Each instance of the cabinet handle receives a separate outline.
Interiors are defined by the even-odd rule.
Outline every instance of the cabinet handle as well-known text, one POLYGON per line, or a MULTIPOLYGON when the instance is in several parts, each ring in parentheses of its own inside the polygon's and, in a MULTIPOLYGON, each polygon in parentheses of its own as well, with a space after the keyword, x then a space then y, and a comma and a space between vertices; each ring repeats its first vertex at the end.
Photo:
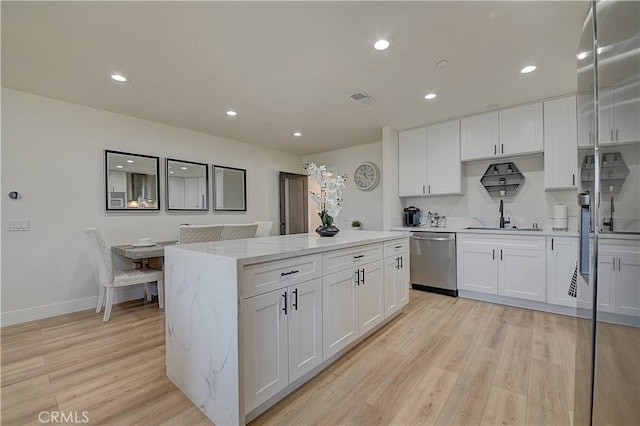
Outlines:
POLYGON ((403 245, 398 245, 393 247, 396 249, 399 249, 403 247, 403 245))
POLYGON ((423 185, 423 194, 425 194, 425 185, 423 185))
POLYGON ((281 273, 281 277, 293 274, 299 273, 299 270, 293 270, 289 272, 283 272, 281 273))
POLYGON ((610 134, 610 140, 613 141, 614 141, 614 131, 615 130, 611 129, 610 134))
POLYGON ((283 310, 285 315, 287 315, 287 292, 285 291, 282 296, 284 297, 284 307, 281 309, 283 310))
POLYGON ((501 154, 504 154, 504 144, 501 144, 501 154))
POLYGON ((620 140, 618 138, 618 130, 616 127, 615 132, 615 139, 616 141, 620 140))
POLYGON ((298 308, 298 292, 297 288, 292 291, 294 292, 292 292, 295 297, 295 302, 292 302, 292 306, 294 307, 297 312, 298 308))
POLYGON ((360 270, 359 268, 356 272, 356 283, 359 287, 360 283, 360 270))
POLYGON ((365 255, 363 254, 355 256, 354 255, 354 260, 357 259, 359 259, 365 257, 365 255))
POLYGON ((365 283, 365 270, 366 269, 362 268, 362 284, 364 287, 365 283))
POLYGON ((621 259, 619 256, 618 261, 618 271, 621 271, 621 259))
POLYGON ((430 195, 430 185, 428 185, 428 192, 430 195))
POLYGON ((613 266, 612 270, 615 271, 616 269, 615 265, 616 261, 616 259, 614 258, 612 258, 612 266, 613 266))
POLYGON ((404 266, 403 265, 403 256, 400 256, 400 267, 402 270, 404 266))
POLYGON ((495 260, 495 249, 492 249, 492 260, 495 260))
POLYGON ((572 174, 572 185, 575 186, 575 174, 572 174))
POLYGON ((503 256, 502 258, 503 252, 501 248, 500 251, 500 259, 502 262, 503 256))
POLYGON ((554 248, 554 240, 552 237, 551 242, 551 249, 553 252, 554 248))
POLYGON ((396 269, 398 269, 399 271, 400 267, 400 257, 397 257, 396 260, 396 269))
POLYGON ((494 155, 498 154, 497 153, 497 145, 494 144, 494 155))

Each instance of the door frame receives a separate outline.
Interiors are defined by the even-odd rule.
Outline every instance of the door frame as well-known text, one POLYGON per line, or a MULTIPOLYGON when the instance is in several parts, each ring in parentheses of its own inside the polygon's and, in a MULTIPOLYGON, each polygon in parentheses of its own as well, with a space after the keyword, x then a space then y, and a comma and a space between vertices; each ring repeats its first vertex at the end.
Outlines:
MULTIPOLYGON (((279 174, 280 214, 279 223, 280 235, 285 235, 286 231, 286 208, 285 201, 286 197, 285 190, 286 184, 285 186, 286 179, 294 179, 303 181, 303 187, 305 194, 308 194, 308 175, 285 172, 280 171, 279 174)), ((304 232, 308 232, 308 195, 303 198, 303 210, 305 211, 304 232)))

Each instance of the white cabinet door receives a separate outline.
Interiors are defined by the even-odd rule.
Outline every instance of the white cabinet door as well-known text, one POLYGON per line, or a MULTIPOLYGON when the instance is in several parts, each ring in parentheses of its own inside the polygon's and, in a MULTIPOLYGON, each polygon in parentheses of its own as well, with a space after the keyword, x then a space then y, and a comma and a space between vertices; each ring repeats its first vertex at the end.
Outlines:
POLYGON ((639 317, 640 315, 640 254, 619 255, 617 261, 618 265, 615 284, 616 285, 615 296, 615 309, 617 313, 639 317))
POLYGON ((245 411, 249 412, 273 396, 288 385, 288 373, 289 369, 288 352, 288 345, 287 316, 284 311, 286 289, 282 289, 263 294, 243 301, 244 325, 245 411))
POLYGON ((494 111, 461 119, 461 160, 463 161, 494 157, 497 153, 497 149, 499 142, 499 127, 498 112, 494 111))
POLYGON ((127 192, 126 177, 126 172, 115 171, 111 170, 109 174, 110 179, 109 192, 127 192))
POLYGON ((420 128, 414 129, 399 132, 399 191, 399 196, 413 196, 426 194, 426 172, 427 130, 425 126, 420 128))
POLYGON ((399 309, 399 302, 397 298, 398 295, 396 289, 397 284, 399 267, 400 262, 399 261, 400 256, 396 256, 392 257, 388 257, 384 259, 384 296, 385 318, 389 317, 399 309))
POLYGON ((614 109, 615 127, 614 136, 616 142, 640 142, 640 82, 635 83, 615 89, 614 98, 614 109))
POLYGON ((169 177, 169 208, 174 209, 185 209, 185 183, 184 178, 178 177, 169 177))
POLYGON ((323 323, 323 360, 326 360, 347 346, 357 338, 357 312, 356 271, 351 269, 331 274, 323 277, 323 323))
POLYGON ((599 99, 599 143, 602 144, 615 143, 615 129, 614 100, 614 89, 608 89, 600 92, 599 99))
POLYGON ((499 248, 499 295, 544 302, 546 297, 545 255, 544 251, 510 248, 499 248))
POLYGON ((498 150, 498 154, 509 155, 531 153, 543 151, 543 110, 542 103, 533 104, 501 110, 499 112, 499 129, 500 145, 498 150))
POLYGON ((598 302, 598 310, 606 312, 615 312, 615 285, 617 262, 617 257, 609 254, 599 253, 598 260, 598 294, 597 298, 598 302))
POLYGON ((488 245, 484 244, 462 243, 458 248, 457 277, 458 289, 497 295, 498 293, 498 271, 496 259, 496 249, 488 245))
POLYGON ((410 257, 409 253, 404 253, 400 255, 400 267, 398 271, 396 271, 396 298, 398 305, 398 309, 399 309, 408 304, 409 298, 410 274, 409 276, 410 266, 410 257))
POLYGON ((579 242, 578 238, 562 237, 547 237, 546 262, 547 274, 546 285, 547 289, 546 294, 546 302, 552 304, 567 306, 572 307, 576 307, 576 298, 568 296, 568 293, 577 263, 578 248, 579 242))
POLYGON ((576 96, 572 96, 544 102, 544 167, 545 189, 576 189, 576 177, 578 173, 576 104, 576 96))
POLYGON ((365 265, 361 268, 360 280, 357 286, 357 301, 358 337, 372 329, 384 320, 383 285, 383 261, 379 260, 365 265))
POLYGON ((594 125, 593 94, 584 93, 586 94, 578 94, 577 99, 578 143, 579 147, 594 147, 594 125))
POLYGON ((289 382, 293 382, 322 363, 322 280, 319 278, 289 287, 290 312, 289 317, 289 382))
POLYGON ((198 178, 185 178, 185 208, 190 209, 195 209, 200 207, 200 200, 198 186, 198 178))
POLYGON ((427 127, 427 146, 426 159, 427 181, 427 194, 437 195, 444 194, 462 194, 461 181, 460 140, 460 120, 452 121, 438 124, 427 127))

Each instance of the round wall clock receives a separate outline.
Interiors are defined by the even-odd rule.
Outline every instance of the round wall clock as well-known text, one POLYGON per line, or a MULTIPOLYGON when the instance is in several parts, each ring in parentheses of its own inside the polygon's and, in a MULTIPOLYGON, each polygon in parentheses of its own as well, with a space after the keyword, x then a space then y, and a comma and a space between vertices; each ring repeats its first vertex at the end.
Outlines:
POLYGON ((378 167, 375 163, 371 162, 364 162, 356 168, 354 175, 354 181, 357 188, 363 191, 370 191, 374 189, 378 184, 380 180, 380 171, 378 167))

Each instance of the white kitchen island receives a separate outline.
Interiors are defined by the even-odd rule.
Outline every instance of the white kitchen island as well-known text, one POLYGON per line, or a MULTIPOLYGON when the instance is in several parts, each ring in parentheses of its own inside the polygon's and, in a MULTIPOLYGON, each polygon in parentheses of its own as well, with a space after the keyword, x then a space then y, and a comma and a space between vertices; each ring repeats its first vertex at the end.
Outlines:
POLYGON ((319 237, 315 233, 171 246, 165 250, 166 361, 167 376, 217 425, 236 425, 248 422, 325 368, 347 351, 399 314, 409 297, 409 235, 395 232, 355 231, 346 230, 333 237, 319 237))

